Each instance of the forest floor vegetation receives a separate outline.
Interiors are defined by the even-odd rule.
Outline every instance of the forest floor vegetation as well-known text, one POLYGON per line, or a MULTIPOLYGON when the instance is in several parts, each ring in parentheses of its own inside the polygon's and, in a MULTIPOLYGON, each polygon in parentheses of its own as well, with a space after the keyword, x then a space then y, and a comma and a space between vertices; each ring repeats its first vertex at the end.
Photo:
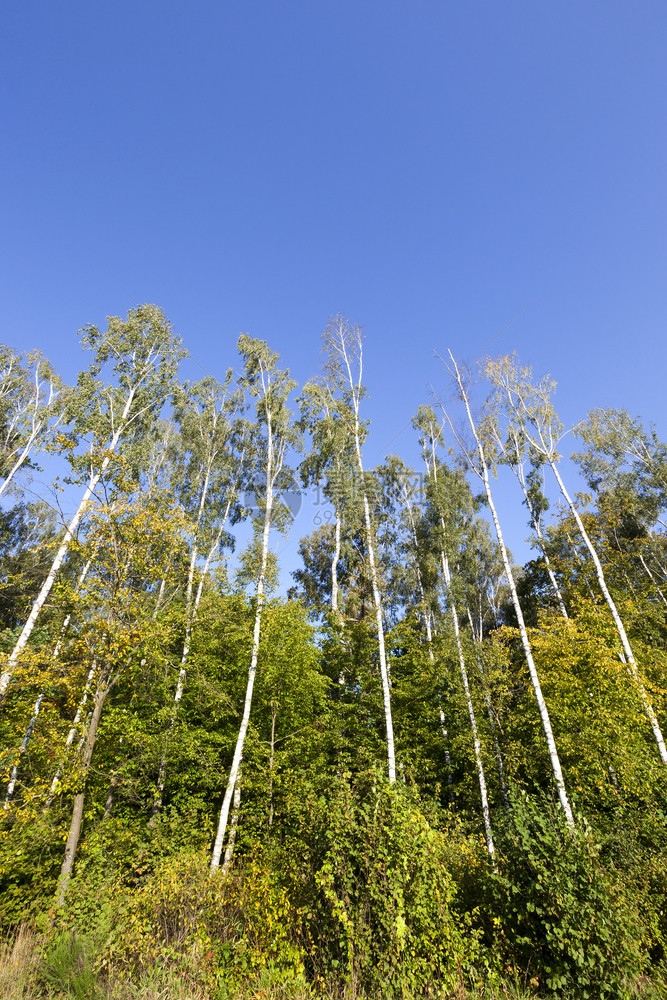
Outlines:
MULTIPOLYGON (((231 987, 213 987, 197 979, 196 974, 188 978, 168 966, 156 966, 129 980, 113 970, 96 971, 96 957, 87 950, 89 942, 75 937, 40 933, 25 924, 14 935, 0 944, 0 1000, 316 1000, 383 1000, 386 995, 380 990, 369 993, 351 984, 332 979, 315 990, 301 978, 287 980, 271 971, 260 971, 231 987)), ((444 990, 436 985, 432 990, 402 992, 402 1000, 415 1000, 426 997, 436 1000, 538 1000, 541 994, 518 980, 508 981, 489 987, 468 989, 461 985, 444 990)), ((664 995, 661 988, 640 977, 622 993, 623 1000, 657 1000, 664 995)), ((563 994, 575 1000, 575 994, 563 994)))

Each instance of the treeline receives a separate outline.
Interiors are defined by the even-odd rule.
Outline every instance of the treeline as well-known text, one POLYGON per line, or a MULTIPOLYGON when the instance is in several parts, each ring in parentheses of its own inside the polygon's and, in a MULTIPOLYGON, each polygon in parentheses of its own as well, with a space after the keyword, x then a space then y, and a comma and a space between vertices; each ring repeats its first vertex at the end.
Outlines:
POLYGON ((446 996, 499 989, 508 982, 543 995, 658 996, 664 987, 667 922, 667 755, 663 735, 667 678, 667 446, 623 410, 594 410, 577 428, 577 464, 589 493, 575 495, 561 468, 563 429, 552 401, 555 386, 507 357, 485 362, 479 374, 487 390, 481 413, 471 404, 471 373, 448 356, 454 403, 420 407, 412 423, 423 463, 414 470, 393 454, 375 469, 366 468, 362 336, 340 316, 325 330, 322 374, 299 388, 266 343, 242 335, 224 380, 180 381, 183 347, 158 307, 143 306, 81 334, 92 361, 68 387, 44 358, 0 348, 0 561, 0 741, 4 807, 0 820, 0 923, 8 935, 28 926, 43 935, 35 993, 115 990, 160 971, 202 996, 225 997, 252 981, 290 995, 446 996), (301 565, 287 598, 277 596, 278 567, 271 540, 291 523, 295 486, 320 489, 328 516, 300 545, 301 565), (493 498, 497 470, 511 470, 536 554, 523 568, 513 565, 493 498), (54 454, 70 468, 49 499, 35 494, 33 471, 54 454), (237 524, 250 521, 253 537, 229 572, 237 524), (58 499, 64 488, 73 516, 63 519, 58 499))

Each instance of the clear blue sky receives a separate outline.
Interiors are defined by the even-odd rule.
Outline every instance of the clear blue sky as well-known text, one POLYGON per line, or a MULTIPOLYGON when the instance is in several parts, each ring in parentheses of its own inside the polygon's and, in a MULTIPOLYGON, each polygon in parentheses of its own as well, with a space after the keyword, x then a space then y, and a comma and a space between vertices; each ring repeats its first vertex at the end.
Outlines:
POLYGON ((381 461, 389 446, 416 461, 413 437, 405 427, 419 403, 446 384, 433 348, 472 359, 520 312, 489 349, 518 352, 522 361, 557 378, 559 407, 568 423, 595 405, 619 405, 641 414, 667 436, 666 369, 667 9, 663 2, 541 2, 248 0, 208 2, 24 2, 4 5, 0 18, 0 76, 2 80, 0 339, 19 348, 41 347, 70 378, 80 365, 75 330, 147 300, 162 306, 192 353, 187 375, 222 374, 234 360, 239 331, 268 340, 301 383, 319 368, 319 335, 331 313, 343 312, 366 330, 367 413, 373 423, 367 462, 381 461))

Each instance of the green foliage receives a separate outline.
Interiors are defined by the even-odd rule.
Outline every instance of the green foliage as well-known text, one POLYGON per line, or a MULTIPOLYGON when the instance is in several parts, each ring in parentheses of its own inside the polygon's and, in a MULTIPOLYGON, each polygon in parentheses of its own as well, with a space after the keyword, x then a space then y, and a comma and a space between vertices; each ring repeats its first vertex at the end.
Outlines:
POLYGON ((559 996, 568 991, 579 998, 622 997, 625 983, 642 970, 644 958, 641 926, 621 891, 620 874, 602 866, 599 847, 581 816, 574 831, 568 827, 561 811, 547 802, 539 803, 523 794, 516 793, 513 800, 512 815, 499 839, 500 853, 499 872, 492 877, 496 888, 496 909, 502 923, 497 945, 503 950, 505 958, 547 991, 559 996))
POLYGON ((348 982, 371 992, 381 989, 385 997, 401 997, 439 983, 440 988, 451 988, 461 980, 462 970, 475 962, 480 947, 466 919, 455 920, 452 909, 456 888, 446 865, 447 853, 445 836, 430 825, 419 808, 418 801, 404 789, 388 785, 379 773, 362 776, 355 789, 342 780, 327 807, 328 825, 324 834, 328 849, 315 881, 322 894, 318 939, 314 943, 318 960, 329 971, 340 966, 348 982))

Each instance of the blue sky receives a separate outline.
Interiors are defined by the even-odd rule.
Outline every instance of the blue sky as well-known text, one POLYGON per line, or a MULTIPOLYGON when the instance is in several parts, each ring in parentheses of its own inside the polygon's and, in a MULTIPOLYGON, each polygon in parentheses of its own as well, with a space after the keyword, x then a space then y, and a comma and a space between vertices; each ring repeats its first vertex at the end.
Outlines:
MULTIPOLYGON (((522 362, 559 380, 558 405, 566 423, 581 418, 592 405, 624 406, 667 431, 665 395, 666 328, 667 8, 656 2, 447 2, 240 0, 233 2, 25 2, 4 5, 0 18, 1 131, 0 339, 18 348, 41 347, 68 378, 80 365, 76 329, 145 301, 161 304, 193 355, 185 374, 225 374, 241 330, 267 340, 301 383, 319 369, 319 336, 330 315, 341 311, 365 329, 369 465, 383 459, 388 448, 417 461, 409 420, 418 405, 447 384, 433 349, 470 359, 484 351, 517 351, 522 362)), ((518 523, 512 545, 518 552, 523 531, 518 523)))

